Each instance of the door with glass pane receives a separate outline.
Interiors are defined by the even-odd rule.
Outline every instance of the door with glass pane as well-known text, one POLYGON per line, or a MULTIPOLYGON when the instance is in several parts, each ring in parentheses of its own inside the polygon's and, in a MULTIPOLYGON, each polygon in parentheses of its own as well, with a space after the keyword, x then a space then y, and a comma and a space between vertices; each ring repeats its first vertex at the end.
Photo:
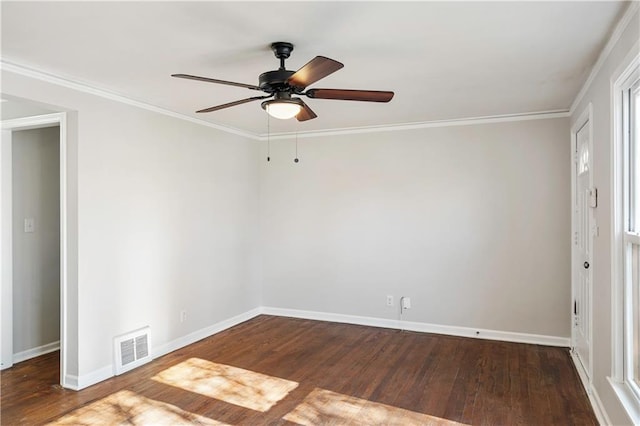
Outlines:
POLYGON ((574 237, 575 251, 574 274, 576 278, 574 282, 574 300, 573 309, 574 319, 573 323, 574 331, 574 350, 586 374, 590 377, 591 371, 591 291, 592 273, 591 264, 592 230, 591 209, 595 202, 595 195, 590 187, 590 128, 588 120, 582 126, 576 134, 576 162, 575 197, 574 204, 576 225, 574 237))

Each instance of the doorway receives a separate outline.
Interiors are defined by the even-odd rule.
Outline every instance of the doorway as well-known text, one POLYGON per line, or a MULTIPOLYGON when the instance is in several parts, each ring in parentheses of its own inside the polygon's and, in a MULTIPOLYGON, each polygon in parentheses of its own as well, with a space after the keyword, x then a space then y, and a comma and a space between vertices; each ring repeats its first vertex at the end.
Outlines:
POLYGON ((67 255, 66 204, 66 116, 63 112, 2 121, 2 144, 0 152, 0 184, 2 207, 0 232, 2 243, 0 248, 2 264, 2 289, 0 301, 2 306, 1 349, 1 369, 10 368, 15 361, 22 361, 60 348, 60 384, 64 386, 67 369, 66 332, 66 294, 67 284, 66 261, 67 255), (33 204, 33 200, 24 202, 24 194, 14 194, 13 176, 25 181, 12 170, 14 139, 19 131, 20 137, 32 130, 40 130, 45 133, 58 135, 56 147, 48 146, 39 156, 56 156, 55 170, 48 170, 46 177, 42 176, 43 170, 39 170, 40 184, 52 178, 56 192, 53 196, 49 193, 43 197, 42 191, 50 191, 50 187, 37 187, 35 191, 40 204, 49 204, 49 218, 32 206, 26 209, 13 204, 33 204), (35 312, 19 312, 14 307, 14 299, 22 303, 32 303, 26 311, 40 310, 39 324, 32 324, 33 317, 26 316, 35 312), (45 265, 38 270, 27 262, 34 256, 44 258, 45 265), (27 283, 26 288, 14 288, 15 278, 20 278, 20 285, 27 283), (44 236, 45 244, 34 249, 34 240, 39 239, 41 243, 44 236), (47 285, 39 289, 32 287, 37 282, 43 282, 47 285), (44 299, 53 297, 57 299, 54 303, 42 303, 44 299), (51 282, 57 283, 57 288, 52 288, 51 282), (54 324, 44 324, 53 319, 54 324), (50 341, 54 335, 58 340, 50 341), (52 203, 55 211, 51 213, 52 203), (37 238, 38 230, 42 235, 37 238), (50 246, 57 245, 57 250, 50 246), (15 214, 25 217, 14 217, 15 214))
POLYGON ((572 132, 573 171, 572 176, 573 237, 572 246, 572 350, 579 372, 585 382, 590 383, 592 372, 592 280, 593 273, 592 260, 593 238, 597 231, 594 216, 594 210, 597 206, 597 191, 593 186, 592 167, 593 163, 592 144, 591 106, 589 106, 574 125, 572 132))

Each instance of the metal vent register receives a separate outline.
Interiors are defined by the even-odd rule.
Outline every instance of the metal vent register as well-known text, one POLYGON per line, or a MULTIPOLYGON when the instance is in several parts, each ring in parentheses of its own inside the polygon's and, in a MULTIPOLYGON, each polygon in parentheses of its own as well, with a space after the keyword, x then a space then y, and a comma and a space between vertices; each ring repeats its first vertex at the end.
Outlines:
POLYGON ((150 353, 150 327, 145 327, 138 330, 118 336, 114 338, 115 366, 115 374, 118 375, 133 369, 152 360, 150 353))

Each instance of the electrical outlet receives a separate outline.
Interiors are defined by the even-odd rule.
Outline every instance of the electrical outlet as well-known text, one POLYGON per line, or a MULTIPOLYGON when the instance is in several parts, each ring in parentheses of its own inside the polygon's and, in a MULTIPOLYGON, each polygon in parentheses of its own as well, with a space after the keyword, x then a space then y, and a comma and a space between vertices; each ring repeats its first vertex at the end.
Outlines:
POLYGON ((386 306, 391 307, 394 305, 394 299, 392 295, 387 295, 386 300, 386 306))
POLYGON ((402 308, 406 310, 411 308, 411 299, 408 297, 404 297, 400 300, 402 300, 402 308))
POLYGON ((182 322, 186 321, 187 317, 187 312, 186 310, 182 310, 180 313, 180 322, 182 322))

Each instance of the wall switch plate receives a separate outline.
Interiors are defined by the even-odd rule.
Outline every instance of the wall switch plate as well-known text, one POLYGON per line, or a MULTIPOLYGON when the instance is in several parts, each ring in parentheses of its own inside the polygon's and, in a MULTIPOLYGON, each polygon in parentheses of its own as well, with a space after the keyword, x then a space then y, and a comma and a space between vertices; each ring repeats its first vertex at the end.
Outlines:
POLYGON ((35 223, 34 218, 25 218, 24 221, 24 232, 27 233, 31 233, 35 232, 35 223))
POLYGON ((187 318, 187 314, 186 310, 182 310, 180 313, 180 322, 182 322, 186 321, 187 318))
POLYGON ((391 307, 392 307, 394 303, 394 299, 392 295, 387 295, 386 298, 386 306, 391 307))

